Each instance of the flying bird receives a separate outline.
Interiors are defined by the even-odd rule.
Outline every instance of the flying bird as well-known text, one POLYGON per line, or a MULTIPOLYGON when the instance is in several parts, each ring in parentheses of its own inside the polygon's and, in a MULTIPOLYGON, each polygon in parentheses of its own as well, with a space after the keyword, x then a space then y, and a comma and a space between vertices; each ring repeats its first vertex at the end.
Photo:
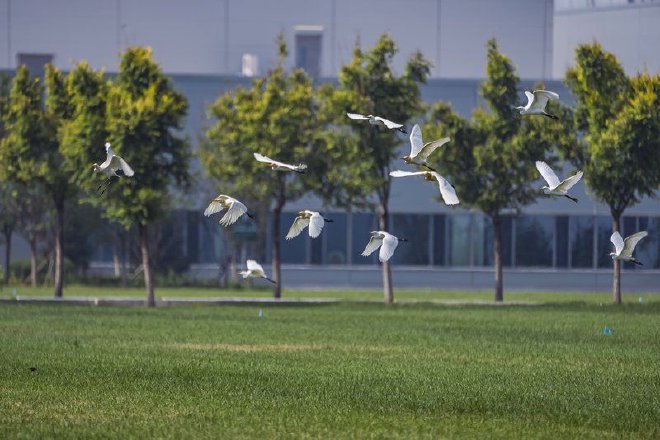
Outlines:
POLYGON ((267 277, 261 265, 254 260, 247 260, 246 262, 247 270, 241 271, 238 273, 244 278, 263 278, 275 284, 275 281, 267 277))
POLYGON ((369 241, 361 255, 364 256, 370 256, 374 251, 380 247, 379 255, 379 259, 382 263, 388 261, 392 256, 400 241, 403 242, 408 241, 407 239, 399 238, 384 231, 371 231, 371 237, 369 241))
POLYGON ((390 176, 395 177, 420 176, 424 176, 426 181, 437 181, 443 201, 448 205, 455 205, 460 203, 455 191, 454 186, 438 173, 434 171, 409 172, 407 171, 396 170, 390 172, 390 176))
POLYGON ((298 213, 285 238, 289 240, 300 235, 303 230, 307 227, 310 238, 317 238, 320 234, 324 226, 325 222, 332 222, 334 220, 326 219, 318 212, 307 210, 303 210, 298 213))
POLYGON ((105 144, 106 154, 106 159, 100 166, 96 163, 93 164, 93 169, 95 173, 106 175, 106 180, 102 183, 101 183, 97 189, 102 195, 107 189, 114 179, 119 179, 122 175, 130 177, 134 175, 134 171, 133 170, 124 159, 117 155, 112 151, 110 143, 106 142, 105 144))
POLYGON ((384 118, 378 116, 370 115, 364 115, 351 113, 347 113, 347 115, 350 119, 357 120, 368 120, 371 125, 380 126, 384 126, 389 129, 395 129, 407 135, 407 132, 403 124, 399 124, 384 118))
POLYGON ((254 156, 257 161, 264 163, 271 167, 273 170, 286 171, 293 171, 302 174, 304 174, 307 167, 305 164, 293 165, 288 164, 271 159, 258 153, 254 153, 254 156))
POLYGON ((632 256, 634 250, 639 241, 648 235, 647 231, 641 231, 629 236, 624 240, 618 231, 615 231, 611 236, 610 240, 615 245, 615 251, 609 254, 613 260, 620 260, 633 263, 641 266, 644 265, 632 256))
POLYGON ((544 194, 554 196, 565 197, 577 203, 578 199, 568 195, 567 192, 583 177, 583 172, 579 171, 574 175, 565 179, 561 182, 552 169, 543 161, 536 161, 536 167, 548 185, 540 188, 544 194))
POLYGON ((558 100, 559 96, 557 93, 544 90, 535 90, 534 92, 524 91, 528 101, 525 106, 520 106, 514 107, 519 110, 521 115, 541 115, 546 116, 552 119, 560 119, 555 115, 548 114, 545 110, 547 104, 549 100, 558 100))
POLYGON ((241 202, 236 199, 226 195, 221 194, 212 200, 204 212, 204 216, 208 217, 225 209, 228 211, 223 216, 218 223, 226 227, 234 223, 245 213, 249 218, 254 219, 254 218, 248 211, 247 207, 241 202))
POLYGON ((415 124, 411 132, 410 136, 411 150, 410 154, 401 158, 405 162, 409 164, 413 164, 426 167, 430 170, 437 171, 426 164, 428 157, 438 148, 450 141, 450 137, 446 137, 430 142, 424 143, 423 141, 421 129, 418 124, 415 124))

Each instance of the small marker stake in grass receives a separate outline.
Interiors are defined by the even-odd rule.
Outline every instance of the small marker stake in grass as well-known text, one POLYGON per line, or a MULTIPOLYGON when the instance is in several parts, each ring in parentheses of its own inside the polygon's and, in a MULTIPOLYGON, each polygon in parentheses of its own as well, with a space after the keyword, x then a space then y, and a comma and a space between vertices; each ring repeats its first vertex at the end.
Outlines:
POLYGON ((612 335, 612 331, 609 327, 605 326, 603 330, 603 334, 606 336, 610 336, 612 335))
POLYGON ((644 303, 644 301, 643 297, 640 296, 638 300, 639 303, 642 304, 644 303))
POLYGON ((12 295, 13 297, 17 297, 17 290, 14 286, 14 288, 12 288, 12 295))
POLYGON ((260 319, 261 318, 263 317, 263 313, 262 309, 259 309, 258 315, 260 319))

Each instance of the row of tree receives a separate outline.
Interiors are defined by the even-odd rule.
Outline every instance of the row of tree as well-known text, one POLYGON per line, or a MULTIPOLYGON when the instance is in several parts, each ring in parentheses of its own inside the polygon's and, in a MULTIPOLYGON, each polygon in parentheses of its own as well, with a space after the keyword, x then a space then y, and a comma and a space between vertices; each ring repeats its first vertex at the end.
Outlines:
MULTIPOLYGON (((150 49, 130 48, 123 54, 118 75, 110 81, 103 72, 93 70, 83 61, 67 74, 47 65, 43 79, 31 75, 25 66, 19 67, 2 102, 2 136, 0 142, 0 177, 3 192, 18 205, 46 212, 50 204, 54 213, 54 275, 55 297, 63 295, 65 206, 67 201, 72 199, 100 207, 105 217, 127 228, 135 225, 139 232, 144 276, 149 306, 155 304, 149 247, 149 225, 166 213, 171 204, 171 188, 184 187, 189 183, 189 145, 175 131, 181 128, 187 108, 186 98, 173 89, 171 82, 153 60, 150 49), (100 178, 92 172, 92 163, 105 161, 103 146, 107 140, 140 174, 133 179, 123 179, 101 198, 96 193, 100 178)), ((20 214, 21 222, 27 219, 20 214)))
MULTIPOLYGON (((280 215, 285 204, 311 192, 319 197, 329 206, 348 208, 376 207, 380 229, 388 230, 388 205, 391 181, 389 171, 402 165, 398 159, 402 142, 395 131, 374 129, 367 124, 350 123, 345 112, 381 115, 398 122, 410 123, 417 118, 427 119, 423 129, 428 138, 452 137, 452 142, 431 157, 432 165, 453 180, 463 207, 477 209, 491 219, 494 230, 495 300, 503 300, 502 254, 502 214, 519 211, 540 196, 535 161, 543 159, 554 165, 561 157, 585 172, 586 181, 596 198, 611 207, 613 230, 620 230, 620 215, 644 196, 653 196, 660 185, 660 77, 642 73, 630 79, 614 56, 603 51, 599 44, 581 45, 576 52, 576 65, 567 72, 567 84, 574 93, 576 108, 552 102, 551 111, 560 116, 556 121, 535 117, 522 119, 513 109, 520 101, 520 83, 511 60, 500 52, 494 39, 487 43, 487 73, 480 92, 486 108, 477 108, 469 120, 454 112, 449 104, 440 101, 429 109, 420 98, 420 87, 428 77, 431 64, 416 52, 399 75, 391 67, 397 49, 394 40, 384 34, 371 50, 355 49, 352 60, 341 68, 337 84, 324 84, 316 89, 303 70, 286 71, 284 64, 287 54, 282 37, 279 41, 279 64, 249 88, 235 90, 220 97, 210 110, 216 121, 198 152, 206 172, 226 192, 232 192, 266 211, 272 206, 272 256, 275 298, 281 295, 280 252, 280 215), (284 161, 309 164, 307 176, 265 173, 251 155, 255 151, 284 161)), ((393 302, 393 290, 389 262, 382 265, 385 303, 393 302)), ((614 264, 613 300, 620 303, 619 261, 614 264)), ((265 215, 261 215, 260 230, 266 230, 265 215)))
MULTIPOLYGON (((207 175, 219 188, 257 207, 258 237, 266 237, 268 212, 272 212, 272 267, 275 297, 281 297, 280 244, 282 211, 286 203, 311 193, 321 198, 327 206, 349 209, 376 208, 381 229, 388 230, 390 170, 401 166, 400 149, 408 146, 395 132, 349 122, 345 115, 349 111, 378 114, 401 123, 425 119, 424 132, 427 138, 451 136, 452 142, 433 156, 431 166, 439 168, 454 183, 464 208, 478 209, 490 218, 494 229, 495 300, 502 300, 501 222, 503 213, 518 211, 539 197, 535 161, 542 159, 555 164, 561 157, 584 171, 586 181, 596 198, 610 206, 615 231, 625 209, 646 196, 654 196, 660 181, 660 77, 642 73, 630 79, 615 58, 596 44, 578 47, 575 67, 567 72, 567 82, 576 100, 575 108, 553 103, 552 111, 561 116, 556 122, 543 118, 521 118, 514 110, 521 92, 513 64, 491 39, 487 45, 487 78, 480 89, 485 107, 477 109, 469 120, 454 112, 449 104, 440 102, 429 108, 421 99, 420 88, 430 73, 430 63, 419 53, 412 54, 401 73, 393 71, 392 61, 397 52, 396 43, 386 34, 369 50, 354 49, 352 60, 341 68, 337 82, 316 86, 303 70, 286 70, 287 47, 279 37, 279 63, 249 88, 239 88, 219 97, 209 110, 214 121, 197 153, 207 175), (263 168, 252 158, 255 151, 286 162, 304 162, 309 166, 307 175, 262 172, 263 168)), ((126 227, 137 226, 149 304, 154 305, 148 226, 169 210, 173 187, 188 188, 190 183, 188 144, 176 133, 186 112, 186 102, 152 60, 150 51, 133 47, 123 55, 118 76, 111 81, 82 62, 66 75, 51 67, 46 69, 45 88, 20 67, 3 102, 0 150, 0 180, 37 189, 40 196, 46 195, 55 209, 56 297, 62 294, 62 233, 65 201, 73 198, 102 207, 105 217, 126 227), (135 178, 123 180, 107 197, 98 198, 94 192, 98 182, 91 173, 91 163, 102 160, 101 146, 107 139, 137 172, 135 178)), ((389 262, 383 265, 384 302, 391 303, 394 298, 389 262)), ((620 302, 619 265, 615 263, 613 301, 620 302)))

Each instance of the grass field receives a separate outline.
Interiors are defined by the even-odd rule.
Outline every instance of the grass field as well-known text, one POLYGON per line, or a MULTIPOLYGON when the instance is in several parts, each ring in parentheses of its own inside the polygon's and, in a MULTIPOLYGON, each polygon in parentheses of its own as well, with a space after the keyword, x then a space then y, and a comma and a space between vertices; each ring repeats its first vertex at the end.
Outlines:
POLYGON ((455 307, 342 303, 322 306, 266 306, 260 319, 257 306, 192 306, 151 309, 142 308, 90 307, 0 303, 0 438, 163 438, 319 437, 332 438, 392 437, 585 438, 659 438, 660 430, 660 303, 654 301, 621 306, 575 303, 528 307, 455 307), (612 336, 603 336, 603 326, 612 328, 612 336))

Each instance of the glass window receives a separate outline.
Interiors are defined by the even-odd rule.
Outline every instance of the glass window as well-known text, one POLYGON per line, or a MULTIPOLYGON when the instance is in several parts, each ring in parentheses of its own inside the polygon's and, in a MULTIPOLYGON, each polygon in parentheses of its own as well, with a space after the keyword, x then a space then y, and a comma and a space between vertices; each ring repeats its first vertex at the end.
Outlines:
POLYGON ((296 67, 304 69, 311 78, 316 78, 320 75, 321 59, 321 51, 322 35, 318 33, 314 34, 306 34, 297 34, 295 38, 295 57, 296 67))
POLYGON ((306 258, 307 242, 310 239, 306 230, 297 237, 296 237, 291 240, 285 240, 284 237, 288 231, 298 213, 287 213, 281 213, 281 231, 280 235, 281 239, 280 243, 281 261, 283 263, 296 264, 303 264, 307 262, 306 258))
POLYGON ((571 216, 569 219, 569 239, 570 247, 571 267, 576 268, 593 268, 593 245, 594 221, 592 216, 571 216))
POLYGON ((310 242, 310 264, 323 264, 323 252, 324 242, 326 238, 324 234, 328 231, 324 228, 324 230, 320 236, 315 239, 307 238, 310 242))
MULTIPOLYGON (((204 263, 217 263, 219 256, 217 242, 224 243, 223 236, 225 234, 218 224, 217 219, 206 217, 200 218, 199 219, 198 238, 199 242, 198 253, 199 257, 197 262, 204 263)), ((224 254, 228 251, 224 249, 219 250, 224 254)), ((193 237, 189 237, 189 242, 193 237)))
POLYGON ((484 245, 485 241, 487 227, 490 226, 490 219, 483 215, 476 215, 472 215, 472 225, 470 237, 471 244, 470 242, 472 257, 472 264, 477 265, 483 265, 485 259, 486 249, 484 245))
POLYGON ((50 54, 17 53, 17 65, 25 65, 28 69, 31 75, 43 76, 45 69, 45 65, 52 63, 53 56, 54 55, 50 54))
POLYGON ((555 260, 555 266, 559 268, 568 268, 568 240, 569 220, 568 216, 555 216, 555 249, 556 253, 555 260))
POLYGON ((393 263, 407 265, 429 265, 429 215, 411 214, 393 214, 390 232, 398 237, 407 239, 409 242, 400 242, 392 259, 393 263))
POLYGON ((352 264, 372 264, 377 262, 377 251, 368 257, 364 257, 361 255, 369 240, 370 236, 370 232, 378 229, 377 224, 377 218, 374 214, 368 213, 354 213, 352 216, 352 264))
MULTIPOLYGON (((623 225, 622 229, 621 234, 624 238, 629 235, 633 234, 639 230, 637 224, 637 217, 627 217, 622 217, 622 225, 623 225)), ((639 267, 633 263, 628 263, 624 262, 622 268, 629 270, 634 270, 639 267)), ((637 251, 636 251, 634 255, 637 255, 637 251)))
POLYGON ((471 264, 470 257, 470 238, 471 214, 455 214, 450 216, 448 224, 449 228, 449 264, 453 266, 468 266, 471 264))
POLYGON ((326 217, 334 222, 326 223, 323 231, 325 242, 325 253, 323 262, 326 264, 347 264, 347 214, 338 212, 326 214, 326 217))
MULTIPOLYGON (((504 267, 510 267, 512 264, 512 236, 513 218, 508 215, 501 217, 501 235, 502 233, 501 251, 502 263, 504 267)), ((493 266, 494 262, 494 230, 491 219, 488 217, 484 217, 486 226, 483 245, 483 260, 482 264, 485 266, 493 266)))
POLYGON ((445 265, 445 222, 446 218, 445 215, 433 215, 433 265, 445 265))
POLYGON ((612 232, 612 220, 610 216, 597 216, 597 235, 598 239, 597 244, 597 266, 600 268, 607 268, 612 267, 612 260, 609 254, 614 248, 610 240, 612 232))
POLYGON ((637 259, 644 265, 638 268, 648 270, 649 269, 660 268, 660 217, 639 217, 639 231, 645 230, 650 234, 639 242, 634 254, 637 259))
POLYGON ((516 266, 538 266, 551 267, 553 260, 553 242, 554 218, 550 216, 537 216, 525 216, 516 218, 516 266))

